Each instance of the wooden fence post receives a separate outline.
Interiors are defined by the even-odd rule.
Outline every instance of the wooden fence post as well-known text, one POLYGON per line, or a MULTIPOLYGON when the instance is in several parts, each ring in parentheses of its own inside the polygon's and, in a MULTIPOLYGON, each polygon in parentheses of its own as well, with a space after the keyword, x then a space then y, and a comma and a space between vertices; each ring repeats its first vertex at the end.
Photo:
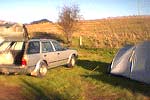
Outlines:
POLYGON ((79 39, 79 46, 82 47, 82 36, 80 36, 79 39))

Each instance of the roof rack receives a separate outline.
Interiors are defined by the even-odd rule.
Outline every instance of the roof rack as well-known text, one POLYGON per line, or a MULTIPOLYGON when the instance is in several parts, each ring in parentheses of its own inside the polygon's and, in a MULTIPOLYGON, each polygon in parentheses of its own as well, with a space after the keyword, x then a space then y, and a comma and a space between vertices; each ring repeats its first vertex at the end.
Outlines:
POLYGON ((51 37, 47 37, 41 36, 43 37, 39 37, 35 36, 37 37, 33 37, 29 39, 53 39, 51 37))

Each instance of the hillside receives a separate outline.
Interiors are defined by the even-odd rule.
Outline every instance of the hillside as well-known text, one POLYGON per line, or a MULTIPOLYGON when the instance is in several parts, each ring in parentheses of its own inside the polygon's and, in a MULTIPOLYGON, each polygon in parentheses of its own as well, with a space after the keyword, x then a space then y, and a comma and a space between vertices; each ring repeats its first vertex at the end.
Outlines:
POLYGON ((47 23, 53 23, 47 19, 42 19, 40 20, 31 22, 30 24, 36 24, 45 23, 49 22, 47 23))
MULTIPOLYGON (((85 46, 104 47, 119 47, 126 44, 133 44, 137 42, 150 39, 150 16, 129 16, 127 17, 120 17, 103 19, 93 20, 83 20, 78 23, 79 29, 74 33, 74 37, 78 37, 81 36, 83 37, 83 41, 85 46)), ((62 33, 59 29, 57 24, 55 23, 43 23, 41 24, 36 24, 28 25, 27 27, 28 29, 30 34, 34 33, 35 32, 42 32, 51 33, 62 34, 62 33)))
POLYGON ((60 32, 58 29, 58 25, 53 23, 45 22, 47 23, 43 23, 35 24, 27 25, 28 32, 32 34, 32 33, 37 32, 42 32, 51 33, 55 33, 59 34, 60 32))

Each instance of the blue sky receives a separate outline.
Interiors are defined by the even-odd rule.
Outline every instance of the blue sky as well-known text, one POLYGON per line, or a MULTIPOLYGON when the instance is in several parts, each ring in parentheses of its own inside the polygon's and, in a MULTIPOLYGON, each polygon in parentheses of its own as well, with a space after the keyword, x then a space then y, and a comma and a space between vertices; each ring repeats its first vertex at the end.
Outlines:
POLYGON ((132 15, 137 15, 138 13, 138 9, 139 7, 140 14, 143 15, 150 15, 150 0, 0 0, 0 20, 4 20, 9 21, 23 23, 28 23, 33 21, 38 20, 45 18, 50 20, 51 21, 56 22, 58 18, 58 13, 60 9, 63 5, 67 5, 76 4, 78 5, 80 9, 80 13, 83 17, 85 19, 99 19, 109 17, 125 16, 132 15))

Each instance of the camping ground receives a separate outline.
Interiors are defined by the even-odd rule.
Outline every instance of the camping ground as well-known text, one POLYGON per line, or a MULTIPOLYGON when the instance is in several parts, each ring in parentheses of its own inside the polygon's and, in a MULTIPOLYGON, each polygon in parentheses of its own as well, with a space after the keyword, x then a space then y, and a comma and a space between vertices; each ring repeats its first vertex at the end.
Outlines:
MULTIPOLYGON (((119 49, 121 47, 125 44, 134 44, 140 41, 146 40, 150 40, 149 29, 150 23, 149 16, 144 17, 140 16, 143 18, 135 17, 111 19, 107 20, 106 19, 94 21, 88 21, 82 22, 80 27, 80 31, 74 34, 72 47, 78 50, 79 54, 79 57, 76 65, 73 69, 69 69, 63 66, 48 70, 46 77, 38 78, 26 75, 6 75, 0 74, 0 100, 149 100, 150 96, 150 86, 146 84, 128 79, 123 77, 114 76, 107 73, 107 68, 111 63, 112 60, 119 49), (79 48, 78 45, 79 35, 82 33, 83 39, 83 48, 79 48), (111 46, 117 48, 117 49, 110 48, 111 46)), ((28 25, 29 33, 57 33, 51 35, 57 38, 63 40, 61 35, 57 28, 55 23, 43 23, 41 24, 28 25), (56 34, 61 36, 57 37, 56 34)))
POLYGON ((54 69, 50 69, 47 74, 46 77, 40 78, 33 77, 26 75, 0 75, 0 82, 1 86, 0 97, 1 100, 34 100, 148 100, 150 96, 150 91, 149 93, 150 86, 143 83, 127 79, 128 78, 114 76, 107 74, 107 67, 110 65, 111 61, 118 50, 116 49, 79 49, 77 48, 78 51, 80 56, 79 56, 77 64, 74 69, 69 69, 64 66, 55 68, 54 69))

